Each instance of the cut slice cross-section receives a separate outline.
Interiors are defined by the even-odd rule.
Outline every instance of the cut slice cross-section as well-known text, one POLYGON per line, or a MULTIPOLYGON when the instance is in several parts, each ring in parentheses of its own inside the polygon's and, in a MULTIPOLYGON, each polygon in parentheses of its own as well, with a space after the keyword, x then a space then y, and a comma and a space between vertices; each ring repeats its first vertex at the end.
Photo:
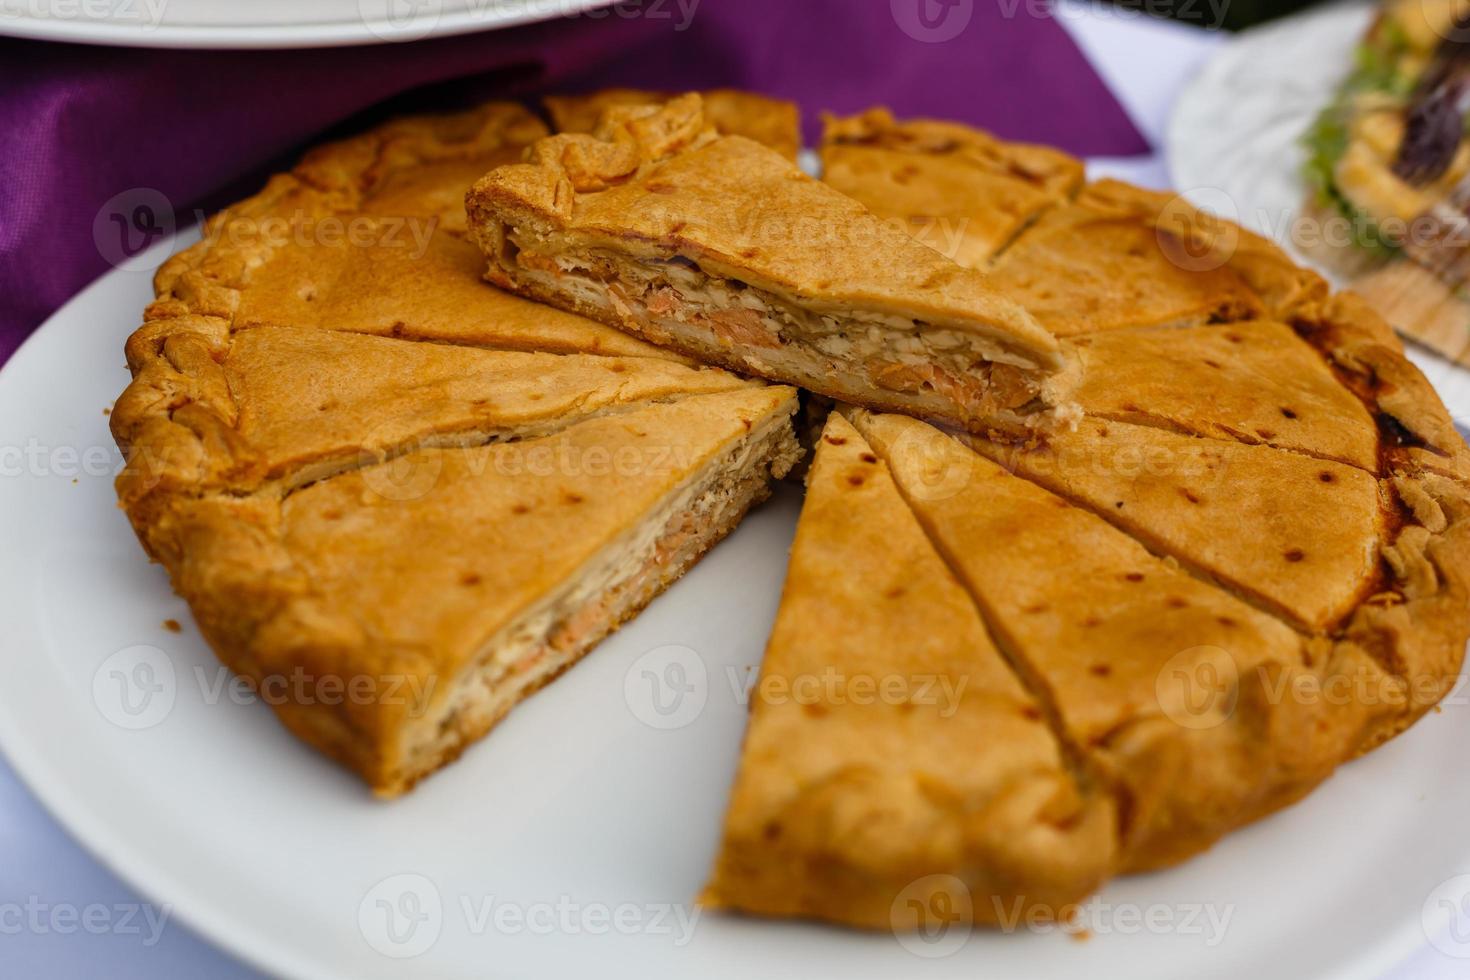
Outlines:
POLYGON ((765 915, 809 917, 869 928, 922 928, 909 898, 921 909, 947 902, 955 920, 995 923, 1030 914, 1055 915, 1094 889, 1111 867, 1116 839, 1112 799, 1077 781, 1038 707, 995 649, 970 598, 938 555, 896 489, 886 467, 842 415, 833 413, 818 444, 781 605, 754 693, 752 715, 718 861, 701 903, 765 915))
POLYGON ((547 438, 470 448, 426 449, 319 482, 288 495, 212 496, 179 502, 172 517, 182 548, 171 568, 176 589, 189 601, 204 634, 229 667, 282 695, 271 702, 292 732, 357 771, 380 795, 395 796, 455 757, 521 699, 558 674, 675 580, 769 491, 770 481, 788 471, 798 453, 791 426, 796 392, 785 387, 758 387, 698 396, 583 422, 547 438), (352 697, 317 697, 325 684, 352 697))
POLYGON ((1050 419, 1047 407, 1064 405, 1074 371, 1056 340, 977 272, 959 267, 767 148, 738 136, 719 137, 706 126, 697 94, 658 107, 611 110, 597 136, 561 135, 534 143, 526 163, 498 168, 474 186, 467 199, 470 224, 489 262, 487 277, 499 286, 590 316, 703 361, 803 387, 845 401, 920 414, 976 430, 1020 428, 1050 419))

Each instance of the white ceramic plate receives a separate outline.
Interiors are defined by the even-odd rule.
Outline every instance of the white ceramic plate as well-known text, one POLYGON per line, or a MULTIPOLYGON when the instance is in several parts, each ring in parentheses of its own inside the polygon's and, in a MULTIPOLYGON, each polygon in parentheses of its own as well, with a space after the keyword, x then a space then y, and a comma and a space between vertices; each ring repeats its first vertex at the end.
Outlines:
POLYGON ((1222 46, 1183 90, 1172 113, 1166 137, 1166 152, 1174 185, 1219 210, 1233 210, 1237 220, 1291 249, 1289 226, 1307 192, 1299 174, 1304 155, 1298 139, 1330 99, 1352 63, 1353 50, 1372 16, 1372 8, 1358 2, 1332 5, 1239 34, 1222 46))
MULTIPOLYGON (((563 17, 608 15, 596 11, 614 0, 260 0, 233 3, 226 0, 0 0, 0 34, 48 40, 125 46, 199 48, 293 48, 419 40, 428 37, 474 32, 563 17)), ((675 0, 660 1, 664 15, 677 20, 684 16, 675 0)), ((643 15, 654 16, 651 4, 643 15)))
MULTIPOLYGON (((1369 23, 1374 8, 1358 1, 1336 4, 1240 34, 1223 46, 1183 91, 1172 114, 1166 138, 1166 150, 1173 183, 1198 204, 1276 240, 1303 263, 1313 264, 1291 241, 1290 229, 1307 192, 1299 173, 1305 156, 1298 140, 1331 97, 1351 65, 1355 46, 1369 23)), ((1470 427, 1470 374, 1432 352, 1413 346, 1408 355, 1435 382, 1461 429, 1470 427)), ((1320 270, 1341 287, 1329 270, 1320 270)))
POLYGON ((264 704, 237 702, 161 570, 148 565, 114 502, 109 475, 118 462, 102 412, 128 380, 120 348, 150 292, 146 273, 115 271, 81 294, 26 343, 0 375, 0 745, 23 778, 78 839, 136 887, 226 949, 277 975, 300 978, 703 977, 1127 977, 1131 980, 1241 977, 1374 977, 1439 936, 1440 897, 1463 898, 1470 870, 1470 781, 1459 777, 1470 736, 1470 711, 1458 702, 1374 755, 1352 764, 1302 804, 1235 835, 1181 869, 1113 882, 1078 918, 1093 934, 1086 942, 1054 932, 946 934, 931 943, 808 925, 696 914, 689 905, 711 862, 746 716, 741 697, 773 617, 800 498, 785 490, 627 628, 510 717, 490 738, 399 803, 375 803, 356 781, 285 735, 264 704), (181 635, 163 629, 166 618, 186 624, 181 635))

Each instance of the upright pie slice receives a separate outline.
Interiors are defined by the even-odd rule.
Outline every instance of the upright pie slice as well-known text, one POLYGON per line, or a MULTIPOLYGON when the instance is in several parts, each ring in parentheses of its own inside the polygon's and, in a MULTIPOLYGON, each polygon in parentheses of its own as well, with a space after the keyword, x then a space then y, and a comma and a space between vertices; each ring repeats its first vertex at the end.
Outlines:
MULTIPOLYGON (((701 92, 706 120, 722 135, 739 135, 763 144, 795 161, 801 147, 800 110, 794 103, 749 92, 729 89, 716 89, 701 92)), ((607 109, 615 107, 660 105, 676 95, 635 89, 615 88, 582 95, 547 96, 543 100, 556 130, 563 133, 593 133, 607 109)))
POLYGON ((959 124, 930 120, 896 121, 887 109, 872 109, 856 117, 827 119, 822 149, 823 181, 857 200, 879 216, 903 221, 915 238, 968 268, 980 268, 1043 211, 1068 199, 1083 182, 1083 162, 1053 148, 998 140, 984 132, 959 124))
POLYGON ((1174 328, 1123 329, 1077 337, 1074 343, 1085 368, 1074 397, 1086 415, 1163 426, 1194 434, 1268 445, 1348 463, 1375 473, 1378 467, 1378 429, 1362 402, 1336 379, 1322 356, 1286 325, 1265 320, 1245 323, 1174 328))
POLYGON ((1341 677, 1382 695, 1390 683, 1362 650, 1306 641, 1280 621, 1193 577, 1101 519, 976 454, 922 422, 898 416, 860 416, 857 421, 946 560, 977 601, 1002 649, 1043 704, 1068 746, 1118 793, 1122 817, 1121 869, 1141 869, 1178 861, 1235 827, 1299 798, 1359 745, 1371 721, 1392 710, 1382 700, 1297 696, 1341 677))
POLYGON ((272 703, 292 732, 360 773, 380 795, 395 796, 458 755, 520 700, 571 664, 679 576, 768 492, 770 480, 787 472, 798 452, 790 426, 797 399, 789 387, 759 387, 702 395, 582 422, 546 438, 468 448, 424 449, 312 484, 287 495, 217 495, 177 500, 172 516, 181 552, 171 568, 176 589, 189 601, 204 634, 228 666, 257 684, 286 694, 272 703), (354 694, 339 699, 315 696, 325 686, 354 694))
POLYGON ((848 197, 808 177, 777 153, 741 137, 718 137, 706 128, 698 95, 687 95, 658 108, 613 110, 597 136, 559 135, 534 144, 527 163, 494 169, 467 197, 471 225, 489 261, 488 279, 500 286, 594 317, 699 359, 803 387, 846 401, 918 413, 972 428, 1022 425, 1024 413, 1065 400, 1066 361, 1056 340, 975 272, 963 269, 891 227, 848 197))
POLYGON ((940 891, 958 919, 993 923, 1036 907, 1053 912, 1084 897, 1102 880, 1112 863, 1116 819, 1109 800, 1078 784, 1039 709, 994 647, 971 601, 934 549, 893 483, 887 468, 841 414, 832 414, 819 440, 778 617, 766 651, 720 854, 701 903, 768 915, 809 917, 872 928, 912 928, 906 896, 928 901, 940 891))
POLYGON ((1305 628, 1320 630, 1335 624, 1373 591, 1379 562, 1378 545, 1384 526, 1377 476, 1360 468, 1263 446, 1194 437, 1147 426, 1089 418, 1075 428, 1053 432, 1037 447, 1017 447, 971 438, 972 446, 1012 471, 1090 509, 1154 549, 1270 607, 1305 628))

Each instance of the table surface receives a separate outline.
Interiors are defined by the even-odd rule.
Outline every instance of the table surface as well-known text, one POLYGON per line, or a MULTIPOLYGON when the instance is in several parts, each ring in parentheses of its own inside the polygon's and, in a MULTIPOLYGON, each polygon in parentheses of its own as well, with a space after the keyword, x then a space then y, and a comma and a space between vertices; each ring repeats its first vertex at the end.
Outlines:
MULTIPOLYGON (((174 977, 253 978, 260 974, 233 960, 167 917, 168 910, 148 903, 79 846, 40 806, 0 755, 0 960, 4 976, 62 978, 107 976, 119 980, 174 977), (119 926, 108 930, 89 930, 83 925, 88 907, 107 908, 106 920, 119 926)), ((1160 148, 1172 104, 1181 87, 1226 37, 1081 0, 1063 0, 1056 13, 1153 146, 1160 148)), ((1167 169, 1161 155, 1091 161, 1093 174, 1113 176, 1151 187, 1168 187, 1167 169)), ((1385 980, 1447 980, 1464 977, 1465 962, 1440 955, 1427 942, 1424 949, 1385 980)))

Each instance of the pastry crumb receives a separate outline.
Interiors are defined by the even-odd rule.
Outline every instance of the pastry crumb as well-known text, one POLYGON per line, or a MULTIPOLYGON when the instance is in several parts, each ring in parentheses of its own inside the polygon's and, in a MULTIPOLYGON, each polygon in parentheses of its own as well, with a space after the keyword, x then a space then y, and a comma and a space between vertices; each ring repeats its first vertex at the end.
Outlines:
POLYGON ((163 621, 163 626, 167 631, 178 634, 182 632, 182 625, 178 620, 170 618, 163 621))

